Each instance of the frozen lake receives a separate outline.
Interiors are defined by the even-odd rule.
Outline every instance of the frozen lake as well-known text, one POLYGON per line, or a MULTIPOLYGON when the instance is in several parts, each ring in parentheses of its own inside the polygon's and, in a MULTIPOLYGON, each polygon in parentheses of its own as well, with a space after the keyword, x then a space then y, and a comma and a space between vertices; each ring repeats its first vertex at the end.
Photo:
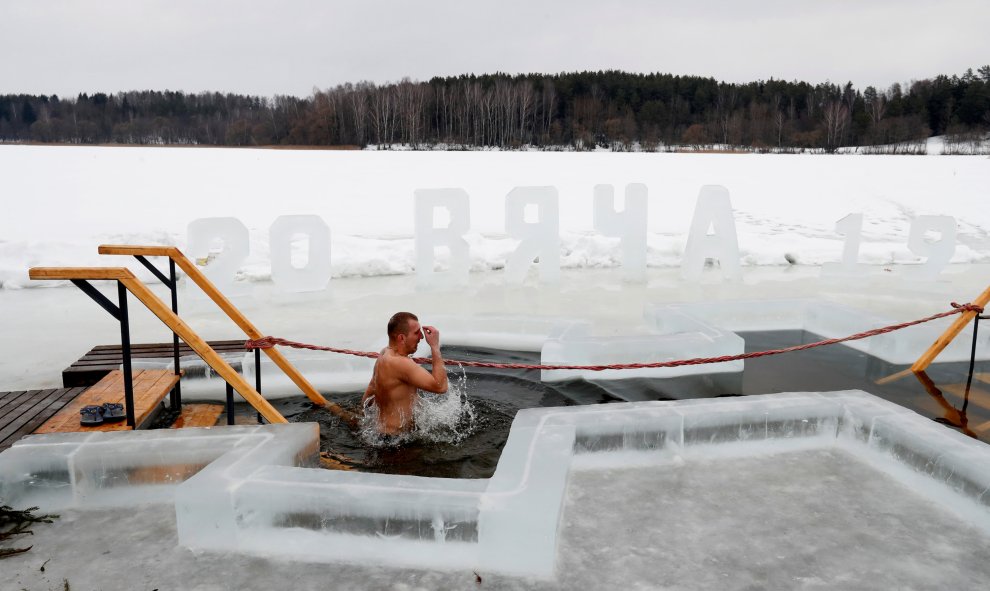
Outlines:
MULTIPOLYGON (((984 203, 990 180, 990 160, 979 156, 884 156, 493 152, 363 152, 168 148, 60 147, 2 145, 0 165, 6 208, 0 217, 0 324, 8 337, 0 346, 0 384, 7 389, 54 387, 59 384, 59 371, 95 345, 120 342, 116 323, 77 290, 26 279, 29 266, 126 265, 147 280, 152 276, 129 257, 99 257, 95 248, 102 243, 187 245, 187 225, 201 218, 234 216, 246 226, 250 243, 231 298, 264 333, 312 343, 364 349, 380 341, 383 322, 398 309, 410 309, 425 319, 510 315, 588 320, 602 336, 637 331, 646 305, 714 300, 822 297, 894 320, 907 320, 946 309, 949 301, 969 301, 990 284, 990 210, 984 203), (413 194, 416 189, 462 187, 470 201, 470 277, 466 288, 418 291, 414 285, 413 194), (520 286, 509 285, 503 266, 517 242, 506 237, 506 194, 521 186, 554 186, 558 193, 562 278, 558 284, 542 284, 533 275, 520 286), (290 294, 271 284, 270 226, 280 215, 318 215, 330 228, 332 279, 326 290, 290 294), (699 189, 716 183, 729 190, 743 276, 727 282, 716 269, 697 280, 685 280, 679 271, 699 189), (596 184, 613 184, 618 208, 626 185, 642 183, 648 192, 646 278, 637 285, 621 281, 619 240, 594 233, 592 198, 596 184), (952 262, 935 281, 909 277, 922 257, 908 249, 909 228, 919 215, 953 216, 956 228, 952 262), (853 280, 823 277, 821 265, 842 259, 844 243, 835 222, 852 213, 864 215, 859 256, 866 274, 853 280)), ((208 340, 243 336, 213 306, 180 295, 180 313, 208 340)), ((139 306, 133 306, 133 342, 169 341, 169 332, 139 306)))
MULTIPOLYGON (((811 298, 899 322, 919 318, 972 299, 990 284, 990 210, 983 206, 990 173, 986 157, 903 157, 628 154, 292 152, 259 150, 0 147, 0 167, 11 204, 0 220, 0 320, 6 337, 0 344, 0 382, 6 390, 60 386, 60 371, 94 345, 119 343, 118 324, 74 287, 36 288, 25 279, 28 266, 121 265, 141 269, 134 261, 95 255, 101 242, 187 245, 187 225, 200 218, 235 215, 249 230, 249 254, 240 270, 233 301, 264 333, 310 343, 366 350, 381 346, 386 318, 403 308, 463 339, 505 317, 584 322, 592 339, 647 335, 645 312, 659 305, 683 302, 719 308, 720 302, 765 301, 769 311, 780 298, 811 298), (467 286, 417 290, 413 269, 413 190, 462 187, 471 199, 471 270, 467 286), (562 265, 560 282, 547 285, 533 274, 519 286, 507 283, 503 266, 515 243, 505 237, 505 196, 516 186, 557 187, 562 265), (271 281, 270 225, 281 215, 318 215, 331 227, 333 278, 324 290, 290 294, 271 281), (716 183, 729 189, 742 266, 741 278, 726 281, 717 265, 686 281, 679 268, 699 187, 716 183), (591 192, 600 182, 614 185, 618 196, 629 183, 644 183, 650 191, 645 282, 623 282, 617 241, 593 232, 591 192), (953 216, 956 233, 951 262, 935 280, 920 281, 911 272, 924 257, 908 249, 909 228, 918 215, 953 216), (835 223, 851 212, 864 214, 860 262, 869 263, 859 277, 824 277, 819 264, 841 260, 844 243, 835 223)), ((492 588, 667 587, 675 588, 972 586, 988 574, 979 557, 988 550, 986 533, 836 447, 729 458, 697 457, 689 470, 679 463, 631 468, 605 463, 571 472, 548 455, 509 460, 501 481, 533 460, 549 465, 562 495, 556 581, 536 581, 480 572, 492 588)), ((179 548, 170 505, 146 505, 123 520, 117 512, 67 510, 56 525, 39 529, 35 551, 8 560, 19 586, 98 585, 105 575, 81 567, 80 544, 105 546, 104 564, 152 564, 120 581, 123 585, 180 585, 173 572, 208 589, 283 581, 334 581, 342 587, 475 587, 475 573, 353 565, 306 564, 179 548), (44 574, 37 566, 52 556, 44 574)), ((212 304, 185 297, 180 289, 180 314, 198 333, 211 340, 244 336, 212 304)), ((248 509, 283 502, 291 513, 295 499, 269 497, 264 491, 287 482, 245 471, 244 497, 231 505, 246 512, 234 527, 265 525, 248 509)), ((484 483, 413 481, 460 507, 479 493, 478 511, 491 510, 500 494, 497 473, 489 490, 479 492, 484 483)), ((261 472, 293 474, 318 510, 334 486, 322 471, 274 465, 261 472)), ((132 342, 168 342, 170 332, 140 306, 132 306, 132 342)), ((928 416, 914 416, 909 428, 951 438, 968 451, 981 444, 933 423, 928 416)), ((271 530, 295 545, 317 533, 279 526, 271 530)), ((353 484, 393 483, 392 476, 362 473, 353 484)), ((102 493, 101 461, 94 461, 96 480, 75 480, 102 493)), ((122 451, 114 461, 143 463, 144 455, 122 451)), ((735 428, 730 417, 728 431, 745 440, 752 426, 735 428)), ((528 487, 552 505, 545 486, 528 487)), ((583 428, 594 434, 599 419, 591 417, 583 428)), ((80 457, 101 458, 98 444, 80 457)), ((199 511, 194 493, 183 502, 199 511)), ((474 532, 499 525, 497 516, 474 532)))

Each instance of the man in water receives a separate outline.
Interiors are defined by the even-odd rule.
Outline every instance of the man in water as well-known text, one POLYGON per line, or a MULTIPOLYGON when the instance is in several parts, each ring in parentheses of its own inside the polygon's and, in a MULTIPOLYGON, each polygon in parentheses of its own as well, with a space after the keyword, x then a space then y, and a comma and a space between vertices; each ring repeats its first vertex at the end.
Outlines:
POLYGON ((378 410, 378 429, 382 434, 393 435, 408 431, 413 427, 413 408, 418 399, 417 389, 435 393, 447 393, 448 380, 440 350, 438 329, 431 326, 421 327, 416 316, 408 312, 398 312, 389 320, 387 328, 389 343, 376 362, 371 380, 362 398, 363 405, 373 398, 378 410), (415 352, 421 338, 425 338, 431 349, 432 359, 432 374, 408 357, 415 352))

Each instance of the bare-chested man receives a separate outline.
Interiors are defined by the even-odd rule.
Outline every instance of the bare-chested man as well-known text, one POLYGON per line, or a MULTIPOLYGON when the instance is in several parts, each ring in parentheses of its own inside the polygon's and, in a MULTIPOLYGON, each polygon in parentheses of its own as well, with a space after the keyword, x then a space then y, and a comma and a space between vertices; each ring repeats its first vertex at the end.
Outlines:
POLYGON ((387 328, 389 343, 376 362, 371 380, 362 398, 363 405, 372 397, 378 409, 378 428, 382 434, 396 434, 410 430, 413 426, 413 408, 418 398, 417 389, 437 393, 447 393, 448 381, 440 350, 439 331, 433 326, 421 327, 416 316, 408 312, 398 312, 390 319, 387 328), (432 374, 408 357, 415 352, 424 334, 432 355, 432 374))

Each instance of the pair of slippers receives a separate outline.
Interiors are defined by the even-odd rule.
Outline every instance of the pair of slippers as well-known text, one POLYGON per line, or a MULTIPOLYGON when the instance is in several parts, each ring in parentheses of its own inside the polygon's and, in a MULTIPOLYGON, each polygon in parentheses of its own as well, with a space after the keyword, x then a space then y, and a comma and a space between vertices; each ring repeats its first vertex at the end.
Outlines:
POLYGON ((122 403, 105 403, 99 406, 95 405, 90 405, 83 407, 80 411, 81 417, 80 422, 82 426, 97 426, 109 422, 116 422, 125 420, 126 416, 122 403))

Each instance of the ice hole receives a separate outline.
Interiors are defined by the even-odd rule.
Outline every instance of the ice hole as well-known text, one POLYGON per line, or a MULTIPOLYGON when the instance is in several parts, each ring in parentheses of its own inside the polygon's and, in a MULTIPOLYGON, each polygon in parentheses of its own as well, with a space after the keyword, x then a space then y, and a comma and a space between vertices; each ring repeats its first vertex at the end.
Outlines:
MULTIPOLYGON (((609 506, 612 521, 598 524, 604 539, 640 519, 628 498, 683 505, 698 502, 719 505, 731 516, 736 498, 744 495, 746 508, 788 506, 792 516, 805 517, 799 506, 829 502, 823 520, 838 516, 843 504, 869 502, 876 491, 900 491, 879 501, 901 524, 942 514, 940 524, 968 523, 963 541, 983 540, 990 531, 990 447, 897 404, 862 391, 746 393, 740 381, 715 394, 702 388, 739 372, 742 362, 702 370, 642 369, 639 377, 603 372, 570 375, 574 380, 488 368, 470 374, 451 368, 451 391, 426 402, 435 406, 416 426, 429 432, 431 419, 465 415, 472 429, 417 449, 376 447, 369 454, 423 455, 422 464, 437 464, 458 453, 471 465, 490 460, 470 446, 475 427, 503 416, 511 425, 496 452, 493 472, 480 478, 316 469, 321 440, 331 436, 312 421, 329 414, 306 403, 310 414, 289 424, 31 436, 0 454, 0 496, 8 503, 45 508, 134 507, 152 500, 174 503, 179 544, 197 550, 250 553, 300 560, 353 562, 378 567, 464 569, 546 579, 566 577, 559 566, 573 551, 574 523, 588 519, 587 506, 568 515, 573 499, 616 498, 603 493, 614 480, 623 483, 622 507, 609 506), (838 482, 843 502, 823 500, 814 493, 838 482), (669 399, 657 383, 687 385, 682 399, 669 399), (658 496, 656 482, 675 483, 658 496), (746 477, 750 467, 770 477, 746 477), (511 384, 511 396, 499 384, 511 384)), ((738 331, 799 331, 846 334, 884 321, 867 313, 831 302, 795 299, 647 305, 638 332, 621 333, 580 319, 514 316, 422 317, 443 330, 447 346, 464 346, 449 358, 490 357, 483 347, 502 346, 518 361, 545 361, 602 363, 726 355, 747 350, 738 331)), ((368 359, 289 351, 285 354, 320 390, 362 393, 373 363, 368 359), (339 381, 348 372, 356 383, 342 387, 339 381)), ((816 386, 849 361, 863 365, 863 379, 871 384, 890 369, 856 350, 829 354, 833 366, 809 378, 816 386)), ((296 387, 273 379, 274 365, 262 356, 265 396, 296 387)), ((835 548, 855 543, 862 531, 836 527, 835 548)), ((231 364, 246 376, 254 375, 254 354, 231 364)), ((711 535, 736 535, 731 531, 712 531, 709 522, 692 522, 691 532, 707 526, 711 535)), ((198 380, 222 387, 222 381, 204 370, 198 380)), ((193 382, 184 382, 183 396, 194 396, 193 382)), ((656 510, 650 514, 676 517, 678 511, 656 510)), ((907 339, 926 347, 931 337, 907 339)), ((769 527, 768 539, 777 540, 780 532, 769 527)), ((895 345, 889 341, 878 347, 885 353, 895 345)), ((382 342, 356 347, 374 351, 382 342)), ((748 525, 758 528, 765 523, 756 517, 748 525)))

